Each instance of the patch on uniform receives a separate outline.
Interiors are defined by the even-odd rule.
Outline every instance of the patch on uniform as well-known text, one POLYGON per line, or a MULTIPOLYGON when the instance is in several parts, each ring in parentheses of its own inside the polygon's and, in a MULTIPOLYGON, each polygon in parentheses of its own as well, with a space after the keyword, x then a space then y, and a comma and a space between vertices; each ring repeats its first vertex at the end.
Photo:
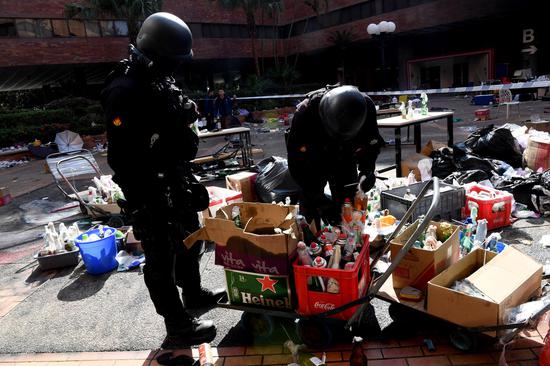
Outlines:
POLYGON ((113 120, 113 125, 117 127, 121 126, 122 122, 121 118, 117 116, 113 120))
POLYGON ((156 133, 152 135, 150 141, 150 148, 152 148, 155 143, 158 139, 160 137, 158 133, 156 133))
POLYGON ((303 147, 300 147, 299 151, 303 153, 307 151, 307 150, 306 146, 301 146, 303 147))
POLYGON ((373 139, 372 141, 371 139, 370 145, 372 146, 377 144, 378 143, 378 139, 373 139))

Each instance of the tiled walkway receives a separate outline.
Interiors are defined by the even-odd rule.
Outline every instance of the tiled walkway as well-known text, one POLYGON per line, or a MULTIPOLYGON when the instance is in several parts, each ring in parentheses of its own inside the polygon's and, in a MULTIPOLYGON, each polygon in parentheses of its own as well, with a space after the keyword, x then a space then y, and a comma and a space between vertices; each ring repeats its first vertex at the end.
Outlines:
MULTIPOLYGON (((420 337, 399 342, 395 341, 385 343, 375 342, 365 342, 365 348, 370 366, 428 366, 459 365, 498 365, 500 351, 495 348, 491 350, 487 349, 482 352, 466 354, 462 353, 451 346, 443 339, 436 340, 436 350, 430 353, 424 345, 420 337)), ((32 366, 37 365, 60 366, 118 366, 159 365, 154 359, 165 351, 151 350, 153 351, 125 352, 53 353, 0 355, 0 366, 32 366)), ((280 365, 286 365, 292 361, 290 354, 284 350, 282 346, 266 346, 262 347, 220 347, 212 349, 216 366, 280 365)), ((510 366, 538 366, 538 357, 543 345, 543 340, 540 335, 534 336, 535 333, 543 332, 547 327, 541 326, 538 330, 531 332, 532 337, 525 337, 516 341, 506 352, 506 359, 510 366)), ((350 345, 336 346, 326 351, 327 364, 333 366, 349 366, 350 345)), ((198 349, 189 349, 174 351, 174 355, 185 354, 198 358, 198 349)), ((321 352, 313 352, 319 356, 321 352)))

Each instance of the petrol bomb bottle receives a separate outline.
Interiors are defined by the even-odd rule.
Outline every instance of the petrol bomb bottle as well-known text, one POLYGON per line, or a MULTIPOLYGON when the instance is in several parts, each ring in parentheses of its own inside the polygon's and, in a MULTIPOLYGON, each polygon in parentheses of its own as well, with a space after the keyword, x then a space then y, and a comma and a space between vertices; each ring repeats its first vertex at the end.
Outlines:
MULTIPOLYGON (((318 268, 325 268, 327 267, 327 263, 325 259, 319 256, 318 256, 314 259, 313 263, 313 267, 318 268)), ((315 291, 325 292, 326 288, 323 277, 318 276, 317 279, 317 284, 320 286, 315 291)))
POLYGON ((353 346, 352 351, 350 357, 350 366, 367 366, 368 364, 368 359, 364 352, 363 347, 363 339, 360 337, 354 337, 353 340, 353 346))
POLYGON ((309 247, 309 252, 312 257, 315 257, 321 255, 323 251, 323 247, 317 243, 313 241, 309 247))
POLYGON ((300 264, 306 266, 311 266, 312 264, 312 259, 309 253, 307 245, 302 241, 300 241, 297 245, 297 252, 299 259, 300 264))
MULTIPOLYGON (((333 254, 330 258, 329 262, 327 265, 328 268, 335 269, 340 269, 341 251, 341 246, 336 245, 333 250, 333 254)), ((328 279, 326 288, 327 292, 331 293, 336 294, 340 292, 340 288, 339 281, 332 277, 328 279)))
POLYGON ((232 219, 237 227, 242 229, 242 225, 240 213, 240 209, 238 206, 234 206, 232 209, 232 219))
POLYGON ((353 208, 351 202, 349 198, 346 198, 342 208, 342 218, 343 222, 348 223, 352 221, 353 208))
POLYGON ((312 232, 304 216, 300 215, 297 215, 296 219, 302 231, 303 237, 303 241, 308 244, 310 244, 313 242, 317 242, 317 240, 315 236, 312 232))
POLYGON ((330 244, 326 244, 323 248, 325 260, 328 262, 330 262, 332 255, 333 257, 334 252, 333 245, 329 243, 330 244))

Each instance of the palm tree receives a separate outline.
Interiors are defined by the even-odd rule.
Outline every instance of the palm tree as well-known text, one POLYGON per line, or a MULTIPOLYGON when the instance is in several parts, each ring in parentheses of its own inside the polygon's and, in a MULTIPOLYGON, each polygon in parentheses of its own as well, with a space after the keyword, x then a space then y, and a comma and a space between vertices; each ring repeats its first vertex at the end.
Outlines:
POLYGON ((126 19, 128 26, 128 34, 131 41, 134 42, 139 31, 141 21, 148 16, 162 9, 162 0, 87 0, 86 2, 80 3, 69 3, 65 5, 65 15, 70 18, 79 17, 88 19, 93 18, 100 18, 101 16, 108 15, 121 19, 126 19))
POLYGON ((357 37, 352 31, 348 30, 338 31, 340 30, 332 32, 328 37, 327 40, 336 47, 338 48, 341 58, 342 77, 345 81, 345 67, 346 51, 348 47, 357 37))
POLYGON ((275 3, 279 9, 282 5, 282 0, 217 0, 222 7, 233 10, 239 8, 243 10, 245 14, 249 37, 251 41, 252 54, 254 61, 256 73, 257 77, 261 74, 260 70, 259 59, 256 48, 256 42, 257 37, 256 28, 256 13, 261 10, 271 11, 269 10, 275 7, 275 3))

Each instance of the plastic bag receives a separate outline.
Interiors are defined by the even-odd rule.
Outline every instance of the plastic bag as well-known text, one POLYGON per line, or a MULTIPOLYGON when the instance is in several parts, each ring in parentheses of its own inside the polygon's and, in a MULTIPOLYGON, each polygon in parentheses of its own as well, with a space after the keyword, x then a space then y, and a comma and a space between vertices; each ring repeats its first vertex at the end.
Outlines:
POLYGON ((524 303, 516 307, 505 310, 505 320, 506 324, 513 324, 525 322, 535 315, 547 305, 550 303, 550 298, 548 297, 541 298, 543 299, 524 303))
POLYGON ((457 171, 453 173, 443 180, 444 183, 453 184, 455 180, 460 185, 467 183, 483 181, 491 177, 487 173, 481 170, 468 170, 466 171, 457 171))
MULTIPOLYGON (((432 172, 433 160, 431 159, 425 158, 427 159, 423 159, 418 162, 418 168, 421 174, 421 181, 426 181, 431 179, 432 177, 432 172)), ((414 180, 414 176, 413 174, 413 178, 414 180)))
POLYGON ((299 187, 293 179, 288 168, 288 164, 286 159, 274 156, 273 157, 267 158, 258 163, 258 175, 256 179, 256 189, 258 196, 262 202, 269 203, 274 202, 285 202, 286 197, 290 197, 292 202, 297 202, 300 189, 299 187))
POLYGON ((523 159, 520 147, 517 141, 513 136, 510 130, 506 128, 495 128, 491 125, 480 129, 471 134, 465 141, 465 145, 472 149, 473 153, 482 157, 498 159, 507 163, 514 167, 522 167, 523 163, 523 159))
POLYGON ((519 177, 509 177, 507 178, 499 176, 493 176, 491 181, 496 189, 506 191, 512 193, 516 201, 527 206, 529 210, 539 212, 539 203, 536 202, 539 196, 544 196, 544 193, 534 188, 540 183, 540 174, 533 174, 527 178, 519 177), (534 197, 536 201, 532 201, 534 197))
POLYGON ((434 176, 443 179, 453 173, 457 168, 454 162, 453 153, 451 149, 445 147, 431 152, 430 156, 433 160, 432 165, 432 176, 434 176))

